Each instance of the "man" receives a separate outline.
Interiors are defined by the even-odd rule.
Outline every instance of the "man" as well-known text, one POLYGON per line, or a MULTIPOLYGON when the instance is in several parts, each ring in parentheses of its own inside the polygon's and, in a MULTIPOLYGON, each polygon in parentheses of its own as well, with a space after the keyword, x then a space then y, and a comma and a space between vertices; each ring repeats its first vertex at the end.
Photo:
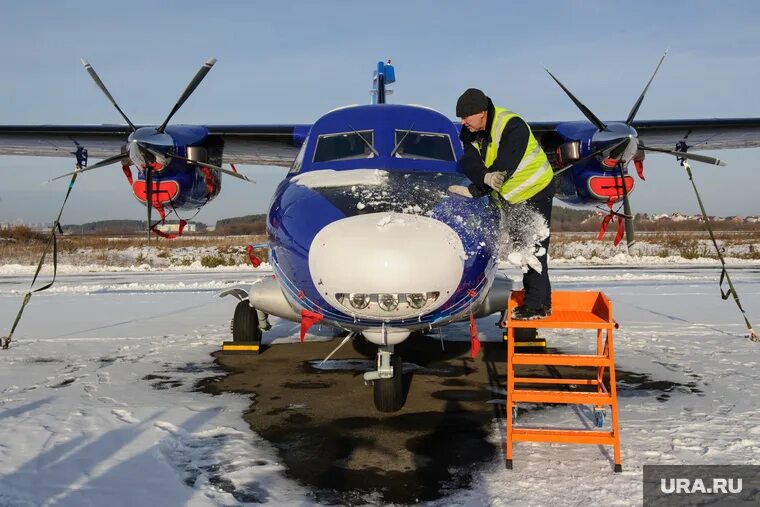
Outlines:
MULTIPOLYGON (((450 191, 468 197, 481 197, 494 191, 511 205, 522 204, 542 215, 550 227, 552 203, 554 193, 553 172, 545 154, 531 132, 526 122, 513 112, 496 106, 480 89, 470 88, 459 97, 456 107, 456 115, 463 121, 460 137, 464 147, 464 153, 460 163, 464 172, 473 183, 468 187, 460 186, 450 186, 450 191)), ((551 314, 551 291, 547 262, 549 241, 548 237, 540 243, 546 253, 540 257, 541 273, 530 267, 523 277, 525 296, 523 305, 514 309, 512 319, 527 320, 543 318, 551 314)))

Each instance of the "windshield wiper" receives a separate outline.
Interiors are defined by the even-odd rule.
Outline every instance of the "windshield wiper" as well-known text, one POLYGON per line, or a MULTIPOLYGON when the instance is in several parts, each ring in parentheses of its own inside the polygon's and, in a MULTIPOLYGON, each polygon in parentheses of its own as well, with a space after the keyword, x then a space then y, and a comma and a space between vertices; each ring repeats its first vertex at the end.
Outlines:
POLYGON ((361 133, 352 127, 349 123, 348 126, 353 132, 355 134, 361 139, 372 152, 374 156, 378 156, 379 158, 379 154, 377 150, 363 137, 361 133))
POLYGON ((412 129, 414 125, 414 120, 410 125, 405 133, 399 141, 391 152, 390 155, 391 158, 395 156, 398 150, 407 136, 411 133, 411 129, 412 129))

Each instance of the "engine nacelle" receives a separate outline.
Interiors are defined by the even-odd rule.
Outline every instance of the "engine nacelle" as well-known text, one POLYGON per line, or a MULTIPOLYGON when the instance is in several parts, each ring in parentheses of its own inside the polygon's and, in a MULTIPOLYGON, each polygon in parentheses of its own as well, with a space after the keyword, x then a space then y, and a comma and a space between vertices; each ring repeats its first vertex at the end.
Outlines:
MULTIPOLYGON (((217 196, 221 190, 221 172, 204 165, 203 162, 216 166, 222 166, 223 144, 221 139, 213 136, 206 136, 202 143, 184 146, 175 145, 174 152, 183 157, 195 161, 191 162, 176 158, 169 158, 169 162, 159 169, 152 169, 152 202, 155 208, 163 207, 166 211, 184 209, 196 209, 205 205, 217 196)), ((146 169, 138 166, 138 176, 132 183, 132 190, 137 200, 146 205, 147 200, 146 169)))

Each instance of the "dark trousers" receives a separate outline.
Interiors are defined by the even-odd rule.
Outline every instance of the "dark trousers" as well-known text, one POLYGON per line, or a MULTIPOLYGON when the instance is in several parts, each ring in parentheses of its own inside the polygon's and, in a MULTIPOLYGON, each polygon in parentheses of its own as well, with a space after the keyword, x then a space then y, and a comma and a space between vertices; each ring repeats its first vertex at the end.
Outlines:
MULTIPOLYGON (((524 304, 527 306, 537 308, 544 305, 547 308, 551 308, 551 286, 548 271, 548 266, 547 261, 549 249, 550 235, 540 243, 546 253, 542 256, 538 258, 542 267, 541 274, 530 267, 523 277, 523 284, 525 293, 524 304)), ((546 221, 549 228, 551 224, 552 201, 555 191, 553 181, 543 190, 536 195, 525 201, 525 205, 540 214, 546 221)))

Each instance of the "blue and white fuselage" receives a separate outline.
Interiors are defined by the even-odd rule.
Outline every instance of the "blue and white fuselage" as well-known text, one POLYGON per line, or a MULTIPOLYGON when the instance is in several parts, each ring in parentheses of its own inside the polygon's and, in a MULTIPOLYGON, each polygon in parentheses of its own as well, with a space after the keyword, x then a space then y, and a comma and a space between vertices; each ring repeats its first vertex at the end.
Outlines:
POLYGON ((466 178, 457 168, 462 149, 454 123, 439 112, 416 106, 379 104, 341 108, 325 115, 312 126, 286 179, 277 187, 268 215, 267 229, 270 246, 270 260, 284 294, 293 308, 320 314, 326 324, 362 332, 370 341, 387 346, 404 340, 412 330, 433 328, 465 317, 478 306, 488 292, 495 276, 495 237, 500 212, 485 199, 468 199, 448 193, 449 185, 466 184, 466 178))

